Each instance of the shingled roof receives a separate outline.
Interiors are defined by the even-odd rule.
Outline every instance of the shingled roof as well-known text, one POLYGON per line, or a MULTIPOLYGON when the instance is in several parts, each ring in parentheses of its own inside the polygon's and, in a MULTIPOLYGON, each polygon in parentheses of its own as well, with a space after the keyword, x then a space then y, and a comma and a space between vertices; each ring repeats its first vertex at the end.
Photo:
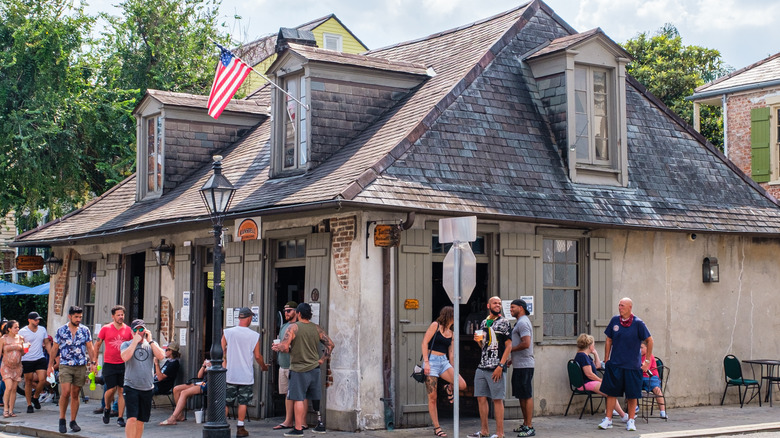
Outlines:
MULTIPOLYGON (((536 1, 473 24, 413 41, 368 52, 369 56, 399 62, 431 66, 437 72, 326 161, 306 174, 291 178, 269 179, 270 121, 266 119, 224 152, 223 172, 238 189, 230 210, 237 216, 333 205, 396 209, 449 214, 477 214, 488 217, 596 228, 611 227, 780 235, 780 209, 773 199, 633 79, 627 82, 629 186, 620 188, 571 183, 550 129, 529 68, 520 58, 550 41, 571 35, 574 31, 544 3, 536 1)), ((18 244, 48 243, 85 237, 95 237, 207 219, 197 191, 212 172, 206 165, 178 187, 156 200, 134 203, 135 185, 134 176, 82 209, 18 238, 18 244)))
MULTIPOLYGON (((293 43, 289 43, 289 52, 294 53, 307 60, 337 65, 352 66, 392 72, 405 73, 422 76, 427 76, 427 70, 424 64, 396 60, 392 61, 378 56, 362 55, 344 53, 308 46, 293 43)), ((268 69, 274 69, 273 65, 268 69)))
POLYGON ((780 53, 777 53, 755 63, 743 68, 696 88, 693 95, 690 99, 695 100, 713 95, 746 90, 768 86, 776 86, 780 85, 780 53))

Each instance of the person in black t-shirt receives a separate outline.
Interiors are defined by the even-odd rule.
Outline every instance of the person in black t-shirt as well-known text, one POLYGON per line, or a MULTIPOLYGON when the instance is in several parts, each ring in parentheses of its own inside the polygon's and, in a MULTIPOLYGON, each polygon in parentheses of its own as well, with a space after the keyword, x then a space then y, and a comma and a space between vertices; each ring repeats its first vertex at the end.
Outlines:
POLYGON ((155 357, 154 395, 171 393, 174 386, 180 368, 179 359, 180 356, 178 343, 171 341, 165 349, 165 356, 167 360, 161 365, 155 357))

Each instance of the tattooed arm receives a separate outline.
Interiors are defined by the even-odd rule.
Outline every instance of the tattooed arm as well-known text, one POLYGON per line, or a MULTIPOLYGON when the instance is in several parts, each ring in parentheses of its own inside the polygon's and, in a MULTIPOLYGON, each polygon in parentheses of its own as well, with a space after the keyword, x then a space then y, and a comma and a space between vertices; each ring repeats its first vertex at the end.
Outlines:
POLYGON ((334 344, 323 329, 318 325, 316 325, 320 337, 320 341, 325 347, 322 358, 319 361, 320 364, 322 364, 329 360, 330 360, 331 354, 334 347, 334 344))
POLYGON ((298 328, 298 324, 291 324, 288 328, 283 339, 282 339, 280 343, 272 345, 272 350, 276 351, 285 352, 289 352, 291 343, 294 339, 296 335, 298 328))

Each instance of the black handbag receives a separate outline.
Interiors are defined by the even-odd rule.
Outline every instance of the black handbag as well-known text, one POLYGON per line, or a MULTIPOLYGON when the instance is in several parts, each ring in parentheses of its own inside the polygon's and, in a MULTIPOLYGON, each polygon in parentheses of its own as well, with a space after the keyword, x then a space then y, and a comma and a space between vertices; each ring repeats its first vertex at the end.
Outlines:
MULTIPOLYGON (((421 355, 420 359, 418 364, 414 366, 413 372, 410 377, 420 383, 424 383, 427 377, 424 373, 424 368, 423 370, 422 364, 423 356, 421 355)), ((438 333, 438 323, 436 332, 429 343, 429 352, 435 338, 438 333)))

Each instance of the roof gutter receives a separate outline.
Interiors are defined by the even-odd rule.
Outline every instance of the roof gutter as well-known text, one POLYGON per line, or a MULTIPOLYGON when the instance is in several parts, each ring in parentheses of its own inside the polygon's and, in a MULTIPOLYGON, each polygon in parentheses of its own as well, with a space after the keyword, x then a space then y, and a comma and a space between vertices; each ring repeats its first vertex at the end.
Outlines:
POLYGON ((780 79, 775 80, 754 84, 750 84, 726 88, 703 92, 701 93, 695 93, 691 96, 685 97, 685 100, 691 101, 709 98, 727 94, 776 86, 780 86, 780 79))

